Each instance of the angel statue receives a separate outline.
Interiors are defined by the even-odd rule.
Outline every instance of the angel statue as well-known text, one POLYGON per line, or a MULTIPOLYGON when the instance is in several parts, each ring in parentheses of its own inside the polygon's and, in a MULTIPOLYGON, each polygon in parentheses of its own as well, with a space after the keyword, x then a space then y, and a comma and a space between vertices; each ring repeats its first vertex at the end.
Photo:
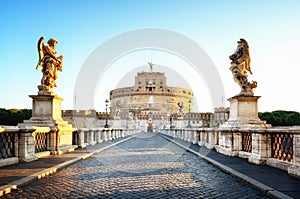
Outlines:
POLYGON ((236 81, 241 88, 241 91, 239 95, 254 96, 253 89, 257 87, 257 83, 256 81, 248 82, 248 79, 247 70, 251 75, 252 73, 250 66, 250 61, 249 46, 246 40, 241 38, 237 43, 238 43, 238 45, 236 51, 230 56, 229 57, 231 61, 231 65, 230 69, 232 72, 234 80, 236 81))
POLYGON ((62 71, 63 66, 62 63, 63 57, 62 55, 58 56, 56 54, 55 47, 58 42, 54 39, 52 38, 47 41, 48 45, 47 47, 44 43, 44 37, 41 37, 38 42, 39 61, 36 67, 38 71, 42 66, 42 70, 43 76, 41 80, 41 84, 42 85, 38 86, 39 92, 40 93, 52 93, 52 88, 57 86, 55 81, 58 79, 58 71, 62 71))
POLYGON ((179 102, 177 103, 178 109, 177 113, 180 118, 183 117, 184 112, 183 114, 184 103, 183 102, 179 102))
POLYGON ((115 107, 115 118, 119 119, 120 117, 121 109, 121 105, 120 101, 117 101, 115 107))

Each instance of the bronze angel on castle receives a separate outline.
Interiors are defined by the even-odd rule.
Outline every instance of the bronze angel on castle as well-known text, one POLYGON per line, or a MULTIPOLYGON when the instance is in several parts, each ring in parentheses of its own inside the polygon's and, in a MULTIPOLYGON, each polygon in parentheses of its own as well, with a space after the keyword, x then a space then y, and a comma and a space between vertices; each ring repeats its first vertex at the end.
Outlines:
POLYGON ((45 37, 41 37, 38 42, 38 46, 39 60, 37 65, 36 68, 38 71, 41 67, 42 69, 43 77, 42 77, 40 86, 38 86, 39 92, 45 94, 45 93, 50 94, 52 93, 52 88, 57 86, 55 81, 58 79, 58 71, 62 71, 63 67, 62 63, 63 59, 63 55, 57 56, 56 54, 55 47, 58 42, 54 39, 52 38, 48 40, 48 46, 44 44, 45 37))
POLYGON ((250 49, 248 44, 246 40, 245 39, 241 39, 238 41, 238 45, 236 51, 230 56, 229 57, 231 61, 231 65, 230 69, 232 72, 234 80, 236 81, 241 88, 241 91, 239 95, 248 96, 254 96, 253 89, 257 87, 257 83, 256 81, 248 82, 248 79, 247 70, 251 75, 252 73, 250 66, 250 55, 249 53, 250 49))

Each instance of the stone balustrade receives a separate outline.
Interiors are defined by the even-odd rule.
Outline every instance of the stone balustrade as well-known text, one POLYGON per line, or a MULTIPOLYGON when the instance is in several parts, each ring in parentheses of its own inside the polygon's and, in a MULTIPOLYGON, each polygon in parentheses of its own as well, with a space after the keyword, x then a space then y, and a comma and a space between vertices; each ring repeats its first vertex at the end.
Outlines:
POLYGON ((94 145, 98 143, 106 142, 112 140, 121 138, 138 133, 138 132, 139 131, 130 129, 122 128, 78 128, 77 131, 73 132, 73 137, 75 137, 73 144, 77 145, 79 147, 84 148, 89 145, 94 145))
POLYGON ((12 164, 20 162, 27 162, 35 160, 42 156, 45 151, 50 148, 52 142, 49 135, 50 133, 50 127, 35 127, 29 126, 25 127, 9 126, 4 127, 0 127, 0 166, 12 164))
POLYGON ((28 162, 33 161, 41 157, 53 154, 59 154, 71 151, 78 147, 84 148, 88 145, 92 145, 120 138, 137 133, 137 130, 126 129, 122 128, 108 128, 110 129, 102 128, 72 128, 58 129, 55 127, 45 127, 23 126, 0 126, 0 167, 3 166, 13 164, 20 162, 28 162))
POLYGON ((300 127, 278 127, 276 128, 196 128, 174 129, 165 129, 162 133, 172 137, 205 147, 209 149, 213 149, 220 153, 230 156, 238 156, 242 158, 247 158, 249 162, 257 164, 265 164, 288 171, 289 174, 300 176, 300 127))

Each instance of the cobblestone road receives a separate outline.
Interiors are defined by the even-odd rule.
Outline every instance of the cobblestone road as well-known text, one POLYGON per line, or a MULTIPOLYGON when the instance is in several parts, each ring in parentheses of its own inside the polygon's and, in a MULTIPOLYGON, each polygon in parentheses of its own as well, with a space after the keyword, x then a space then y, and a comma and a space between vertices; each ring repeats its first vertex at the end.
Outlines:
POLYGON ((268 198, 262 194, 243 182, 221 171, 205 161, 168 141, 158 135, 145 133, 101 153, 87 160, 81 161, 55 174, 24 186, 13 192, 3 198, 223 198, 268 198))

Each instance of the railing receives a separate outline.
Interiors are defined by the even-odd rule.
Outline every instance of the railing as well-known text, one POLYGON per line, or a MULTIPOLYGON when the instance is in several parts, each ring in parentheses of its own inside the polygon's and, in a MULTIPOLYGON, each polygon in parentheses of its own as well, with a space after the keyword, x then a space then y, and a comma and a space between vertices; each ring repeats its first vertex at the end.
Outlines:
POLYGON ((78 128, 77 131, 73 132, 73 139, 72 143, 78 146, 79 147, 84 148, 89 145, 94 145, 98 143, 106 142, 112 140, 125 137, 126 136, 138 133, 139 132, 137 129, 133 129, 113 128, 78 128))
POLYGON ((36 133, 35 134, 34 144, 35 146, 35 153, 37 153, 47 151, 47 145, 48 135, 50 134, 43 132, 38 132, 36 133))
POLYGON ((15 157, 15 133, 13 132, 0 132, 0 159, 4 159, 8 158, 15 157))
POLYGON ((88 143, 88 131, 86 132, 85 130, 84 135, 84 143, 88 143))
POLYGON ((77 144, 79 141, 79 136, 77 131, 73 131, 72 134, 72 145, 77 145, 77 144))
POLYGON ((248 132, 242 132, 242 151, 244 151, 250 153, 252 152, 252 133, 248 132))
POLYGON ((238 156, 242 158, 247 158, 249 162, 257 164, 264 164, 285 170, 294 175, 300 176, 300 126, 296 127, 287 127, 265 128, 232 128, 228 127, 218 128, 208 128, 186 129, 165 129, 162 133, 173 137, 185 141, 212 149, 214 149, 218 152, 230 156, 238 156))
POLYGON ((277 133, 271 135, 271 144, 272 148, 271 153, 271 157, 276 159, 285 161, 293 163, 293 135, 288 133, 277 133))
POLYGON ((44 127, 22 126, 9 126, 1 127, 0 125, 0 167, 3 166, 17 163, 21 161, 28 162, 32 161, 44 156, 52 154, 59 154, 74 150, 77 146, 81 147, 85 147, 88 145, 92 145, 120 138, 137 133, 138 130, 131 129, 111 128, 107 129, 103 128, 82 128, 78 129, 74 128, 54 128, 44 127))

